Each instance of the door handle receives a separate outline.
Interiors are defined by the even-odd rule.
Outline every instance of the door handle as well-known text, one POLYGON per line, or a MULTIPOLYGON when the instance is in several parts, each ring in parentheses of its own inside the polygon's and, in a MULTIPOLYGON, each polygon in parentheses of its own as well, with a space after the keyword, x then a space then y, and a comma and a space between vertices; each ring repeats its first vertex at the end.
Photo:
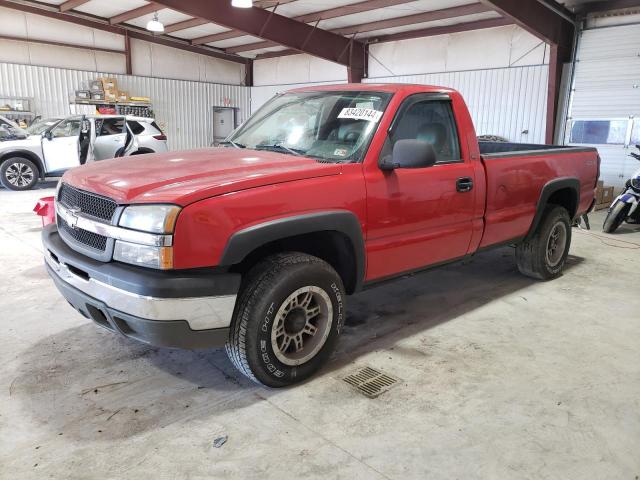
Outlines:
POLYGON ((457 179, 456 184, 456 188, 458 192, 468 192, 472 190, 473 188, 473 179, 469 177, 462 177, 457 179))

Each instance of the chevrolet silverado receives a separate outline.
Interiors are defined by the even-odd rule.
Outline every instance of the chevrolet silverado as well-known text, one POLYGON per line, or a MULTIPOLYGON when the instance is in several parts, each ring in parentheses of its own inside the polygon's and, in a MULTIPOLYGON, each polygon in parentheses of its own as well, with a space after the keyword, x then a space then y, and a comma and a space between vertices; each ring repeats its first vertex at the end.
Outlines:
POLYGON ((135 162, 117 158, 73 169, 64 174, 56 194, 57 223, 43 229, 46 267, 61 293, 77 311, 101 326, 126 337, 158 346, 189 348, 226 347, 229 358, 244 375, 267 386, 280 387, 307 379, 328 359, 338 340, 346 315, 346 296, 387 279, 461 259, 492 247, 514 244, 516 265, 522 274, 546 281, 561 274, 570 246, 572 221, 592 208, 600 161, 596 149, 526 144, 478 142, 469 112, 461 95, 452 89, 420 85, 356 84, 297 89, 274 97, 223 142, 223 147, 149 155, 135 162))

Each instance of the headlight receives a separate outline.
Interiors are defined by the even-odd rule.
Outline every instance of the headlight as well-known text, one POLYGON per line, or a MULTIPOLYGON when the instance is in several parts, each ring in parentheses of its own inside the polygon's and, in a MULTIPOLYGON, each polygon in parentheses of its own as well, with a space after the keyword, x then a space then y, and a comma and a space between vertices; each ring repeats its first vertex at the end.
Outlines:
POLYGON ((118 224, 123 227, 145 232, 163 234, 172 233, 174 229, 177 216, 180 211, 180 207, 173 205, 136 205, 125 208, 118 224))
MULTIPOLYGON (((176 220, 181 208, 174 205, 133 205, 125 208, 119 220, 119 226, 125 228, 149 233, 165 235, 174 233, 176 220)), ((113 256, 114 260, 145 267, 165 270, 173 268, 173 250, 171 246, 150 246, 116 239, 113 256)))
POLYGON ((158 269, 169 269, 173 268, 173 251, 172 247, 158 247, 143 245, 117 240, 116 239, 113 258, 116 260, 136 265, 158 269))

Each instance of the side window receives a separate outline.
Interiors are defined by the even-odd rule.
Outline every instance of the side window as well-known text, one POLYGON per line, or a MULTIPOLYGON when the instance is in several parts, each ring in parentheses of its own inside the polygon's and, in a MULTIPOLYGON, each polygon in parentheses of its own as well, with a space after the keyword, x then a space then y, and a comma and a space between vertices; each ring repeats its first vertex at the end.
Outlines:
POLYGON ((102 124, 99 130, 99 135, 102 136, 115 135, 124 133, 125 122, 124 118, 106 118, 102 120, 102 124))
POLYGON ((70 120, 66 120, 61 122, 53 129, 51 133, 54 138, 77 136, 79 135, 80 123, 80 119, 74 119, 70 120))
POLYGON ((145 129, 139 122, 135 121, 128 121, 127 123, 134 135, 138 135, 142 133, 145 129))
POLYGON ((401 113, 391 135, 391 149, 396 141, 404 139, 414 139, 424 141, 432 144, 435 150, 437 163, 461 161, 458 135, 451 104, 448 100, 426 100, 414 103, 401 113))

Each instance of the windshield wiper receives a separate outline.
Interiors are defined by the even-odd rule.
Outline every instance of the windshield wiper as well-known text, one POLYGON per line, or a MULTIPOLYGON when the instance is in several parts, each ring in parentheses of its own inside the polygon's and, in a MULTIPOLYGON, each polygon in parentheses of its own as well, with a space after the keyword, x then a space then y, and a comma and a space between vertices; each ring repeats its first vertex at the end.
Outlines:
POLYGON ((236 148, 246 148, 246 146, 239 143, 234 142, 230 140, 226 140, 219 143, 219 145, 230 145, 236 148))
POLYGON ((302 156, 305 152, 301 150, 292 149, 281 144, 261 144, 254 147, 255 150, 269 150, 289 153, 296 156, 302 156))

